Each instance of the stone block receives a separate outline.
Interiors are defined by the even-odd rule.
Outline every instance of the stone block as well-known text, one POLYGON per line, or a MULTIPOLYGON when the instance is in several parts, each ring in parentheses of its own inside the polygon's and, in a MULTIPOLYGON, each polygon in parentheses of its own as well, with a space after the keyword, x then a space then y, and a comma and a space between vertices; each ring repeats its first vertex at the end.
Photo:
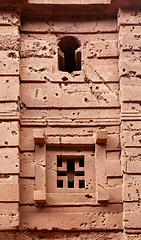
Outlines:
POLYGON ((19 226, 19 204, 17 203, 0 203, 0 230, 17 230, 17 229, 19 226))
POLYGON ((126 202, 132 201, 130 202, 135 201, 139 201, 140 197, 141 197, 140 195, 141 187, 141 183, 133 183, 135 182, 131 183, 133 182, 125 184, 123 186, 123 201, 128 201, 126 202))
POLYGON ((21 161, 20 166, 20 176, 22 177, 26 177, 30 178, 31 177, 35 177, 35 153, 31 152, 22 152, 20 156, 21 161))
POLYGON ((135 174, 136 175, 131 174, 127 174, 125 175, 124 176, 124 183, 126 184, 130 184, 128 185, 132 184, 130 185, 135 184, 136 186, 136 182, 138 184, 139 183, 140 185, 141 181, 141 175, 135 174))
MULTIPOLYGON (((96 144, 95 147, 95 165, 96 181, 96 188, 98 195, 97 194, 97 201, 102 200, 98 197, 102 198, 101 196, 104 196, 104 194, 103 190, 105 190, 106 191, 107 187, 106 182, 107 184, 106 167, 106 149, 105 145, 101 144, 96 144), (100 196, 98 196, 99 195, 100 193, 100 196)), ((107 193, 105 192, 105 196, 106 196, 107 193)))
POLYGON ((124 86, 121 91, 121 98, 123 102, 140 102, 141 100, 140 91, 141 93, 141 86, 124 86))
POLYGON ((13 121, 15 122, 1 122, 0 125, 0 137, 1 135, 0 142, 0 146, 3 147, 3 146, 6 147, 14 147, 19 146, 19 125, 18 121, 13 121))
POLYGON ((125 234, 124 236, 124 240, 140 240, 141 238, 140 234, 125 234))
POLYGON ((38 129, 34 129, 33 132, 33 137, 36 144, 41 144, 45 143, 45 135, 44 130, 38 129))
POLYGON ((57 229, 61 230, 65 230, 65 231, 74 229, 79 231, 88 230, 97 230, 102 228, 104 230, 121 230, 122 228, 122 204, 111 204, 107 206, 89 207, 84 208, 86 207, 81 208, 81 212, 80 213, 80 208, 76 207, 77 208, 67 207, 52 207, 48 212, 48 208, 44 209, 44 213, 40 208, 32 208, 32 212, 29 207, 24 206, 26 207, 21 208, 21 229, 24 230, 29 230, 37 228, 37 230, 41 230, 43 229, 50 230, 57 229), (90 211, 88 215, 86 211, 90 211), (65 218, 66 221, 64 221, 64 216, 65 218))
POLYGON ((25 58, 21 59, 21 69, 20 73, 21 81, 40 81, 38 80, 45 81, 47 78, 48 80, 48 74, 52 72, 52 68, 53 64, 52 58, 39 58, 41 59, 35 58, 25 58))
POLYGON ((110 161, 108 162, 113 161, 119 161, 120 159, 120 151, 114 151, 110 152, 112 151, 107 151, 106 155, 107 153, 107 161, 110 161))
POLYGON ((34 194, 35 186, 34 179, 21 178, 20 181, 20 204, 34 204, 34 194))
POLYGON ((39 40, 34 40, 36 39, 31 40, 23 39, 21 42, 21 49, 20 54, 22 58, 36 57, 45 58, 53 58, 57 53, 57 44, 51 41, 39 40))
MULTIPOLYGON (((96 194, 94 193, 89 193, 89 194, 85 192, 86 193, 74 193, 75 190, 73 188, 73 199, 72 197, 72 193, 66 193, 64 190, 64 193, 50 193, 49 194, 47 190, 47 206, 68 206, 72 205, 72 207, 76 207, 82 205, 82 206, 94 204, 95 205, 99 204, 97 203, 96 194), (64 200, 64 195, 65 193, 65 198, 64 200)), ((63 180, 64 187, 67 187, 67 176, 59 176, 58 179, 63 180)))
POLYGON ((131 170, 129 171, 132 171, 133 174, 134 172, 133 173, 134 169, 136 172, 137 168, 141 169, 140 168, 140 166, 138 164, 139 164, 140 160, 140 155, 137 154, 136 156, 129 156, 131 157, 127 156, 129 157, 123 155, 122 158, 122 162, 123 160, 126 165, 126 170, 125 170, 127 174, 127 168, 131 170), (137 166, 136 171, 134 165, 134 163, 137 164, 137 166), (131 169, 133 163, 133 171, 131 169), (130 164, 131 162, 131 166, 130 168, 130 164), (129 165, 127 164, 129 163, 129 165), (128 165, 128 168, 127 166, 128 165))
MULTIPOLYGON (((18 184, 10 182, 1 183, 3 182, 1 178, 0 180, 0 193, 1 191, 0 198, 0 202, 19 202, 19 184, 17 183, 18 184)), ((0 175, 0 179, 2 176, 3 175, 0 175)))
MULTIPOLYGON (((13 115, 17 115, 18 117, 19 113, 19 107, 17 102, 7 102, 9 103, 5 102, 1 102, 0 105, 0 119, 3 120, 6 116, 9 117, 13 115)), ((8 121, 8 118, 7 119, 8 121)))
POLYGON ((139 131, 123 131, 122 134, 122 145, 124 145, 126 147, 140 147, 141 141, 141 132, 139 131))
POLYGON ((127 163, 127 173, 140 174, 141 172, 141 164, 140 160, 137 160, 133 161, 127 161, 126 165, 127 163))
POLYGON ((122 87, 128 86, 126 87, 131 87, 131 88, 136 86, 140 86, 140 78, 138 75, 137 77, 125 76, 124 78, 124 76, 120 78, 120 85, 122 90, 122 87))
POLYGON ((134 229, 134 233, 135 231, 136 233, 137 229, 140 229, 140 225, 141 213, 140 211, 131 211, 129 212, 125 212, 124 215, 125 229, 134 229))
POLYGON ((121 49, 126 50, 132 51, 135 50, 141 50, 141 43, 140 38, 141 40, 141 34, 139 33, 133 33, 135 34, 129 33, 131 34, 123 33, 125 34, 121 34, 119 38, 120 46, 121 49))
POLYGON ((3 174, 0 175, 1 176, 0 179, 0 184, 18 184, 19 182, 19 176, 17 175, 3 174))
POLYGON ((139 201, 134 202, 136 201, 132 202, 125 202, 125 206, 123 207, 125 207, 125 211, 127 212, 134 211, 140 211, 141 209, 141 205, 137 202, 139 201))
MULTIPOLYGON (((53 146, 51 145, 56 146, 60 146, 60 137, 59 136, 55 137, 57 136, 48 136, 47 139, 47 145, 49 146, 53 146)), ((62 142, 63 144, 67 144, 66 140, 70 141, 66 138, 63 138, 62 136, 62 142)))
POLYGON ((36 204, 45 204, 47 200, 46 199, 46 190, 35 190, 34 193, 34 200, 36 204))
POLYGON ((103 130, 98 130, 96 133, 96 144, 106 144, 107 140, 107 131, 103 130))
MULTIPOLYGON (((102 81, 102 76, 106 77, 105 76, 105 74, 100 72, 99 73, 99 69, 101 69, 101 67, 105 69, 109 67, 107 66, 111 66, 112 69, 111 70, 115 71, 113 66, 118 66, 118 59, 114 58, 103 58, 99 59, 95 58, 87 58, 85 52, 82 51, 82 61, 81 65, 82 71, 87 72, 85 73, 89 72, 89 69, 91 69, 91 71, 95 71, 94 75, 96 73, 97 73, 97 78, 99 77, 102 81)), ((120 80, 117 78, 116 82, 117 82, 120 80)), ((90 82, 87 80, 86 78, 85 82, 90 82)), ((93 79, 94 79, 95 76, 93 76, 92 80, 93 79)), ((114 72, 113 73, 114 75, 114 72)), ((86 76, 87 78, 87 75, 86 76)), ((108 75, 107 76, 108 78, 108 75)), ((104 83, 104 80, 103 81, 104 83)))
POLYGON ((107 139, 106 150, 107 151, 113 150, 112 151, 120 150, 119 139, 119 134, 115 133, 116 134, 109 134, 107 139))
POLYGON ((38 146, 38 143, 35 147, 35 186, 36 190, 44 190, 46 186, 46 144, 39 144, 38 146))
POLYGON ((65 145, 76 146, 74 145, 80 146, 78 145, 82 146, 81 145, 85 146, 89 146, 93 145, 94 147, 95 142, 95 138, 93 137, 79 137, 76 136, 72 137, 61 137, 60 139, 60 143, 61 145, 65 145))
POLYGON ((33 135, 33 128, 31 128, 23 127, 22 129, 21 127, 21 132, 20 143, 20 147, 21 151, 34 151, 35 147, 35 145, 33 135))
POLYGON ((121 165, 120 161, 118 161, 112 160, 114 161, 108 161, 106 162, 107 172, 107 177, 121 177, 122 176, 121 165))
MULTIPOLYGON (((64 240, 69 239, 78 240, 76 239, 80 238, 83 240, 87 239, 88 240, 94 239, 97 240, 102 240, 105 238, 115 240, 121 240, 122 238, 122 233, 120 232, 116 233, 112 232, 113 233, 107 232, 58 232, 53 232, 55 231, 44 233, 46 232, 40 232, 36 233, 35 231, 33 232, 27 231, 25 232, 16 232, 16 237, 20 239, 31 239, 36 238, 34 239, 38 240, 41 238, 44 240, 49 239, 47 240, 53 239, 57 240, 58 239, 64 240)), ((15 240, 15 233, 6 231, 8 232, 0 232, 0 238, 3 239, 8 239, 15 240)), ((139 240, 139 238, 135 239, 135 240, 139 240)), ((131 239, 129 240, 133 240, 134 239, 131 239)))
MULTIPOLYGON (((79 1, 73 0, 61 1, 61 2, 57 0, 28 0, 28 3, 31 4, 64 4, 62 5, 67 4, 74 4, 72 5, 77 4, 91 4, 91 1, 89 0, 84 0, 80 1, 80 0, 79 1)), ((111 2, 111 0, 94 0, 93 3, 94 4, 110 4, 111 2)))
POLYGON ((10 10, 12 11, 7 11, 3 9, 1 10, 0 19, 0 25, 5 25, 5 26, 9 25, 10 26, 14 25, 19 26, 20 24, 20 14, 18 12, 10 10))
MULTIPOLYGON (((67 23, 65 20, 64 24, 56 21, 55 27, 54 25, 52 31, 52 32, 56 32, 69 33, 74 32, 78 33, 82 33, 82 32, 87 34, 88 32, 91 33, 105 33, 105 28, 107 33, 115 33, 117 30, 117 24, 115 20, 116 19, 106 19, 103 24, 103 20, 87 21, 83 21, 80 23, 80 17, 78 22, 78 20, 75 20, 71 25, 69 21, 67 25, 67 23)), ((83 17, 81 18, 82 20, 83 18, 83 17)))
POLYGON ((107 189, 109 193, 109 202, 112 203, 122 203, 123 202, 122 197, 122 186, 116 186, 112 187, 108 187, 107 189))
POLYGON ((14 26, 12 27, 4 26, 0 26, 0 50, 8 51, 10 50, 14 51, 18 51, 20 46, 20 42, 18 28, 14 26))
POLYGON ((128 116, 129 117, 125 119, 127 120, 131 119, 130 118, 131 113, 134 114, 134 119, 139 116, 140 116, 141 111, 141 107, 139 102, 136 103, 132 102, 131 103, 129 102, 125 103, 127 102, 124 102, 121 107, 122 115, 124 115, 127 113, 129 115, 125 115, 128 116))
MULTIPOLYGON (((105 65, 105 66, 101 64, 101 66, 97 66, 94 64, 84 65, 83 70, 84 68, 86 78, 92 81, 93 82, 117 82, 119 81, 118 72, 118 66, 116 62, 115 64, 105 65)), ((83 81, 84 83, 84 80, 83 81)))
POLYGON ((94 107, 92 106, 99 107, 104 107, 108 106, 113 107, 111 106, 118 107, 119 105, 119 101, 116 92, 117 84, 116 86, 111 84, 110 89, 104 84, 100 84, 96 90, 95 86, 91 86, 79 84, 76 85, 74 84, 69 85, 60 87, 59 85, 55 85, 52 83, 47 82, 46 84, 42 83, 42 85, 36 83, 34 86, 30 83, 26 84, 21 84, 21 90, 22 100, 27 107, 35 107, 37 108, 42 107, 51 108, 49 107, 56 108, 81 108, 79 107, 87 108, 94 107), (31 96, 30 98, 28 97, 31 96))
POLYGON ((129 9, 120 9, 118 15, 118 23, 119 27, 121 25, 140 25, 141 23, 141 11, 129 9))
POLYGON ((18 148, 0 148, 0 157, 1 161, 0 168, 0 174, 19 174, 19 153, 18 148))
POLYGON ((18 75, 19 73, 19 55, 17 51, 0 51, 0 63, 1 75, 18 75))
MULTIPOLYGON (((114 233, 113 231, 112 233, 108 232, 58 232, 53 232, 55 231, 44 233, 45 232, 41 232, 35 233, 37 232, 32 232, 26 231, 28 232, 18 232, 16 233, 16 237, 20 239, 31 239, 36 238, 34 239, 38 240, 41 238, 44 240, 49 239, 47 240, 53 239, 57 240, 59 239, 63 240, 70 239, 76 240, 79 238, 81 238, 83 240, 87 239, 88 240, 94 239, 97 240, 102 240, 105 238, 115 240, 121 240, 122 238, 122 233, 120 232, 114 233)), ((15 236, 15 233, 10 232, 6 231, 8 232, 0 232, 0 238, 3 239, 9 239, 14 240, 15 236)), ((138 238, 134 240, 139 240, 138 238)), ((133 240, 132 238, 131 240, 133 240)))
POLYGON ((126 156, 135 158, 136 156, 138 161, 139 159, 140 161, 141 149, 141 148, 136 148, 138 147, 134 148, 125 148, 125 152, 126 156))
POLYGON ((126 33, 128 37, 128 34, 132 35, 136 34, 140 34, 141 26, 139 25, 124 25, 122 26, 121 24, 119 32, 119 37, 125 34, 126 36, 126 33))
POLYGON ((140 62, 140 58, 141 54, 140 51, 133 51, 135 52, 128 51, 124 51, 126 52, 122 52, 120 53, 119 68, 119 72, 120 76, 126 76, 124 75, 128 76, 133 77, 139 76, 141 75, 140 62))
POLYGON ((107 181, 107 187, 112 187, 121 186, 123 182, 122 176, 120 179, 119 177, 117 178, 113 177, 115 178, 108 178, 107 181))
POLYGON ((106 58, 113 57, 118 57, 118 54, 117 41, 113 40, 109 41, 91 41, 86 44, 86 50, 85 55, 88 59, 95 58, 104 58, 108 57, 106 58))
POLYGON ((18 101, 20 92, 19 91, 19 78, 15 76, 11 77, 12 76, 3 77, 5 76, 0 76, 0 101, 5 101, 3 100, 10 101, 18 101))
POLYGON ((101 20, 85 21, 83 20, 84 18, 79 17, 79 22, 77 16, 75 20, 75 16, 73 22, 72 19, 69 21, 68 20, 68 16, 67 18, 60 21, 56 19, 56 22, 49 21, 51 20, 47 18, 37 18, 37 15, 36 18, 28 17, 22 19, 23 25, 22 23, 21 30, 23 32, 28 32, 33 33, 31 32, 42 33, 49 33, 47 32, 53 33, 58 32, 67 34, 68 33, 89 33, 105 33, 105 28, 107 33, 113 33, 117 32, 117 22, 115 18, 109 20, 109 19, 101 20), (81 20, 82 18, 82 22, 81 20))
POLYGON ((105 189, 103 190, 98 190, 97 195, 97 201, 100 203, 104 203, 104 204, 109 202, 109 190, 105 189))

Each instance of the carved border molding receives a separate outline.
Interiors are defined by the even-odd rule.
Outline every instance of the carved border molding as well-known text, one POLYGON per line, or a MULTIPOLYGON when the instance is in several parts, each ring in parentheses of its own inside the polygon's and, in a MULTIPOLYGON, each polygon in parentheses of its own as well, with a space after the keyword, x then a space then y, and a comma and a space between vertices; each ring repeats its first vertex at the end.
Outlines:
POLYGON ((41 205, 46 203, 46 151, 45 136, 44 131, 35 129, 33 134, 35 145, 35 187, 34 196, 34 200, 37 205, 41 205))
POLYGON ((78 5, 79 4, 111 4, 111 0, 91 0, 93 1, 89 0, 67 0, 63 1, 57 0, 28 0, 28 4, 57 4, 62 5, 71 4, 75 5, 74 4, 78 5))

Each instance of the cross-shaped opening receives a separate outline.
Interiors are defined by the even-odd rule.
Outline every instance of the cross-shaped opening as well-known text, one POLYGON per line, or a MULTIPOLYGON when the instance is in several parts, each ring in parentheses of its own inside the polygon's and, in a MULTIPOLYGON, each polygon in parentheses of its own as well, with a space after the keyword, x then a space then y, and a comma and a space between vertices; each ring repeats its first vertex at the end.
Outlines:
POLYGON ((64 181, 67 181, 66 186, 68 188, 73 188, 76 186, 79 188, 85 188, 85 181, 83 176, 85 176, 84 167, 84 156, 73 156, 75 157, 67 156, 57 156, 57 177, 58 175, 57 184, 57 188, 63 188, 65 184, 64 185, 64 181))

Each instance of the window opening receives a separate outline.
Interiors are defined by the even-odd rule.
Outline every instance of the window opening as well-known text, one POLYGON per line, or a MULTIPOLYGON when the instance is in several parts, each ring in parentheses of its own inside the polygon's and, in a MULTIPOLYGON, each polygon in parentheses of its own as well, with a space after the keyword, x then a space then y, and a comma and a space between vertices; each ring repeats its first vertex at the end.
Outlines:
POLYGON ((85 188, 85 181, 84 177, 85 175, 84 166, 84 156, 79 157, 73 156, 57 156, 57 188, 62 188, 65 186, 68 188, 85 188), (66 181, 68 182, 65 184, 63 184, 65 180, 66 181), (63 179, 60 179, 61 178, 63 179))
POLYGON ((63 188, 63 180, 57 180, 57 188, 63 188))
POLYGON ((57 160, 57 165, 58 167, 62 167, 62 159, 58 157, 57 160))
POLYGON ((83 180, 79 180, 79 188, 85 188, 85 181, 83 180))
POLYGON ((75 37, 69 36, 65 37, 63 37, 60 41, 58 45, 59 46, 58 51, 58 66, 60 71, 66 71, 70 73, 74 71, 78 71, 81 70, 81 56, 80 45, 78 41, 75 37))
POLYGON ((84 167, 84 158, 79 158, 79 167, 84 167))

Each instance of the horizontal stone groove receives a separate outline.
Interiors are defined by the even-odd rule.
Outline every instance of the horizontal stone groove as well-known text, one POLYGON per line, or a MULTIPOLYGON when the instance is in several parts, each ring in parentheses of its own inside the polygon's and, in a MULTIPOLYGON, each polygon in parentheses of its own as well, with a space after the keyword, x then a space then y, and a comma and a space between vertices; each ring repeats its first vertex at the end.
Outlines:
MULTIPOLYGON (((24 84, 29 83, 35 84, 34 83, 36 84, 37 83, 43 84, 41 83, 45 84, 47 82, 43 80, 21 80, 19 81, 23 84, 26 83, 24 84)), ((68 79, 67 84, 71 84, 69 85, 74 84, 85 84, 84 79, 82 82, 74 80, 75 81, 69 81, 68 79)), ((64 84, 64 81, 58 80, 54 81, 50 80, 50 82, 56 84, 56 86, 59 82, 60 83, 64 84)), ((113 83, 119 83, 118 79, 117 81, 111 81, 113 80, 109 81, 106 81, 106 84, 113 83)), ((92 82, 96 84, 98 83, 101 84, 99 83, 103 83, 103 81, 94 81, 92 82)))
POLYGON ((46 109, 46 110, 50 109, 48 110, 53 109, 53 110, 58 109, 65 110, 65 109, 69 110, 73 110, 74 108, 74 110, 79 109, 101 109, 99 108, 104 109, 120 109, 120 106, 108 106, 100 107, 102 106, 98 107, 100 106, 90 107, 92 106, 88 107, 82 107, 84 106, 80 107, 36 107, 32 106, 34 107, 26 107, 26 109, 32 110, 30 109, 37 110, 43 110, 46 109))
MULTIPOLYGON (((86 206, 91 207, 100 207, 103 205, 96 203, 81 202, 79 203, 46 203, 48 204, 44 206, 55 207, 73 207, 84 206, 88 207, 86 206)), ((20 206, 32 206, 30 205, 34 206, 34 202, 32 205, 32 203, 30 204, 24 203, 26 204, 21 203, 23 204, 20 204, 20 206)), ((110 204, 109 202, 109 205, 113 205, 114 203, 112 201, 110 204)), ((115 204, 119 204, 121 203, 117 202, 115 204)))

